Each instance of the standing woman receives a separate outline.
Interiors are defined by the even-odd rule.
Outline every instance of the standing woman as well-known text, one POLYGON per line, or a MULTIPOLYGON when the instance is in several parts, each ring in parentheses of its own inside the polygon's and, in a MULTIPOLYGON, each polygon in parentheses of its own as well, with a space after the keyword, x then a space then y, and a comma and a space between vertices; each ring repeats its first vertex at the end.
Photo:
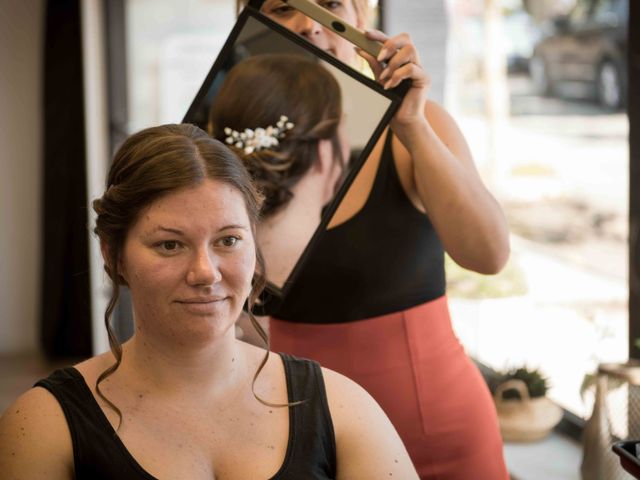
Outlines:
MULTIPOLYGON (((436 103, 427 99, 430 81, 422 67, 417 50, 407 34, 389 37, 378 31, 368 31, 367 36, 384 44, 378 58, 358 52, 370 65, 375 77, 386 88, 392 88, 409 78, 412 84, 392 122, 390 130, 378 142, 332 219, 329 228, 305 264, 281 308, 269 319, 272 349, 312 358, 356 380, 376 398, 397 428, 422 479, 461 479, 498 480, 508 478, 503 458, 502 445, 492 398, 478 370, 465 354, 452 329, 445 290, 444 251, 461 266, 487 275, 500 271, 509 257, 508 231, 502 211, 481 180, 464 137, 452 117, 436 103)), ((354 64, 358 58, 352 44, 279 0, 265 0, 263 13, 346 63, 354 64)), ((317 1, 320 5, 362 29, 365 25, 367 0, 317 1)))

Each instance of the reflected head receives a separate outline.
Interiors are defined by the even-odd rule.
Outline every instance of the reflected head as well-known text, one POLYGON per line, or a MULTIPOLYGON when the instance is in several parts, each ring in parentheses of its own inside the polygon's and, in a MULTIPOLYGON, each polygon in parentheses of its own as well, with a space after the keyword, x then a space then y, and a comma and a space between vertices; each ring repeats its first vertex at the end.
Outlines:
POLYGON ((266 199, 261 214, 268 217, 287 204, 292 197, 291 189, 319 160, 318 145, 321 140, 330 140, 335 161, 342 165, 341 145, 338 130, 342 115, 342 104, 340 88, 334 77, 318 63, 300 55, 286 54, 265 54, 254 56, 240 62, 230 70, 212 104, 209 113, 209 128, 211 135, 222 141, 226 141, 225 128, 241 132, 249 129, 275 127, 282 116, 287 116, 293 127, 286 131, 275 146, 245 153, 242 148, 236 149, 266 199))

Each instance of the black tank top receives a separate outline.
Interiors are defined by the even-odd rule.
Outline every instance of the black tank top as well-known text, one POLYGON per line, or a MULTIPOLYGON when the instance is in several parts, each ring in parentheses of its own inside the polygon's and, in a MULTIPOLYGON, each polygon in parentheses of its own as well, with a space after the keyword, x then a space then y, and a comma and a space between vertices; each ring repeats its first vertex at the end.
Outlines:
POLYGON ((271 314, 278 319, 304 323, 341 323, 373 317, 407 309, 442 296, 445 292, 444 249, 428 217, 413 205, 403 188, 397 173, 392 151, 392 133, 388 132, 372 189, 364 207, 351 219, 325 232, 311 252, 284 300, 271 314))
MULTIPOLYGON (((156 480, 141 467, 125 447, 101 410, 81 374, 73 366, 54 371, 48 378, 38 381, 35 386, 44 387, 54 395, 61 406, 71 433, 74 457, 75 478, 79 480, 112 480, 131 479, 156 480)), ((272 480, 333 479, 336 475, 336 453, 335 438, 322 375, 319 364, 280 353, 284 363, 289 402, 307 400, 303 404, 289 408, 289 438, 285 459, 281 467, 272 480)))

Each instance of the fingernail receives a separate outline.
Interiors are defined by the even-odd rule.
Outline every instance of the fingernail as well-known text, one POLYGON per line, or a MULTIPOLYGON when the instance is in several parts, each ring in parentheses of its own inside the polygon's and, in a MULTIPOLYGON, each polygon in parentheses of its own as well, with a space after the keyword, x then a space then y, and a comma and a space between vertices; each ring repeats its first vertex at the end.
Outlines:
POLYGON ((389 73, 389 69, 387 68, 385 68, 381 73, 379 79, 381 80, 385 80, 387 77, 389 73))
POLYGON ((383 61, 386 58, 387 54, 387 50, 384 48, 382 48, 379 53, 377 57, 378 62, 379 61, 383 61))
POLYGON ((385 83, 383 88, 386 90, 390 89, 392 82, 391 78, 390 80, 389 80, 385 83))

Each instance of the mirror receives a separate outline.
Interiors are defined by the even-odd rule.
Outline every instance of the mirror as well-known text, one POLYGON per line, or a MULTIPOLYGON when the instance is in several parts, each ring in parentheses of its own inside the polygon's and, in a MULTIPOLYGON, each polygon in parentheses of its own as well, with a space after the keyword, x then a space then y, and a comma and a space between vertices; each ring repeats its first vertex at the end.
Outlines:
POLYGON ((263 210, 263 217, 257 233, 257 240, 265 258, 269 293, 283 298, 301 265, 326 226, 353 179, 401 101, 406 85, 387 91, 375 82, 267 18, 251 7, 245 7, 226 43, 184 118, 183 122, 196 124, 217 138, 235 147, 264 191, 269 204, 271 196, 271 181, 285 184, 274 196, 283 200, 272 208, 263 210), (321 129, 318 124, 304 126, 312 106, 334 112, 323 116, 321 129), (302 158, 313 158, 303 175, 289 173, 298 168, 302 158), (263 148, 266 135, 268 143, 277 143, 272 156, 263 148), (326 127, 335 131, 331 136, 325 136, 319 131, 326 127))

